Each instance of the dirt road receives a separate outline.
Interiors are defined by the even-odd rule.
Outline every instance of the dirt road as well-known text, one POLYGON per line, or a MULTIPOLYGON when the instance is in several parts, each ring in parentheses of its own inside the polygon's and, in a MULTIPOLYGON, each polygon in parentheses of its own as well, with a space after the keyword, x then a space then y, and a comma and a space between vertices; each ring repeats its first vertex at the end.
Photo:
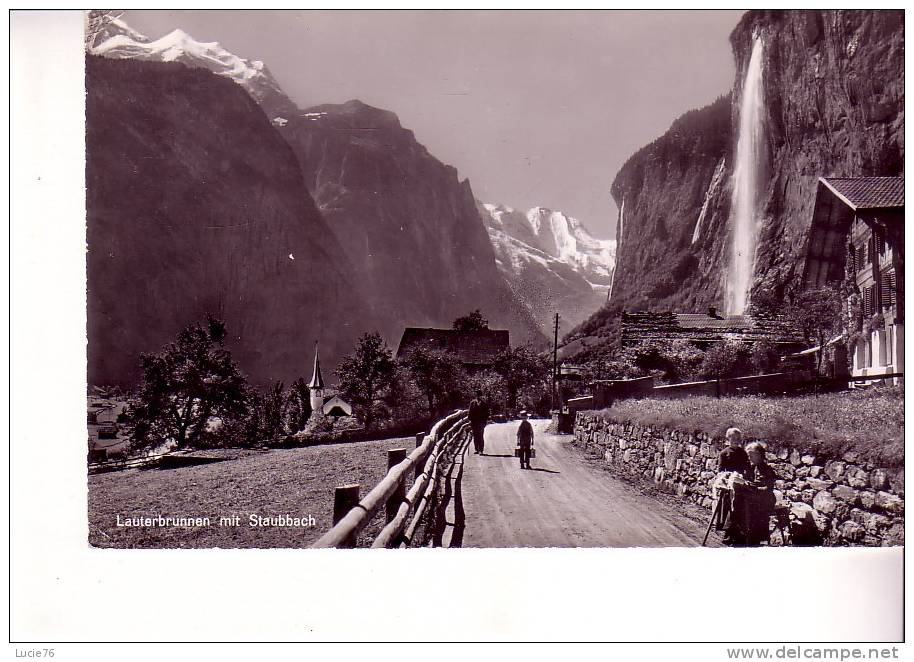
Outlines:
POLYGON ((453 472, 451 488, 455 497, 447 515, 448 526, 443 541, 445 545, 471 547, 642 547, 698 546, 704 535, 704 526, 680 514, 665 504, 639 492, 605 472, 587 465, 570 446, 571 436, 548 435, 543 431, 548 421, 534 421, 536 457, 532 462, 533 470, 521 470, 513 452, 518 422, 490 425, 486 429, 485 455, 475 455, 471 443, 464 457, 464 463, 453 472))

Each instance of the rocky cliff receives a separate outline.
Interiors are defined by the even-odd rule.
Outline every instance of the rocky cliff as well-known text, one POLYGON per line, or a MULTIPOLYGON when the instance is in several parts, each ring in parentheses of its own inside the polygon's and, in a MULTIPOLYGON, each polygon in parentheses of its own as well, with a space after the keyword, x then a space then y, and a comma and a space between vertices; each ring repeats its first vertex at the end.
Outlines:
POLYGON ((753 291, 765 290, 780 298, 802 271, 818 176, 898 175, 903 172, 904 136, 904 40, 902 11, 748 11, 731 35, 737 71, 731 96, 679 118, 666 134, 634 155, 618 173, 611 190, 620 210, 617 226, 617 264, 609 304, 628 309, 694 311, 722 303, 724 271, 730 256, 732 182, 742 89, 755 36, 762 38, 763 107, 761 112, 764 149, 758 165, 761 185, 758 200, 758 244, 753 291))
POLYGON ((544 340, 529 312, 515 299, 498 270, 492 246, 479 215, 469 182, 458 178, 457 170, 436 160, 399 121, 395 114, 354 100, 341 105, 325 105, 309 108, 279 129, 298 156, 307 187, 353 268, 353 277, 362 285, 368 299, 388 315, 381 329, 390 342, 397 342, 404 326, 432 326, 449 328, 454 318, 480 308, 492 327, 510 329, 512 344, 544 340))
POLYGON ((212 311, 227 320, 233 354, 256 382, 306 376, 315 339, 320 338, 323 357, 329 362, 349 351, 365 320, 374 316, 352 281, 344 253, 305 190, 296 156, 243 88, 213 73, 176 64, 86 57, 88 338, 89 384, 129 383, 137 377, 139 353, 157 351, 184 325, 212 311))

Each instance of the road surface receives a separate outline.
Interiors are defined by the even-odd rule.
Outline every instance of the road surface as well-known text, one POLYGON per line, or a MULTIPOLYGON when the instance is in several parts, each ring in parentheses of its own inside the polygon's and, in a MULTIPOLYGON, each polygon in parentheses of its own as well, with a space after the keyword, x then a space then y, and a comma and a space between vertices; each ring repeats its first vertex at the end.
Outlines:
POLYGON ((449 490, 454 496, 448 509, 442 544, 454 547, 640 547, 699 546, 704 535, 705 525, 688 518, 667 505, 612 477, 609 473, 587 465, 575 449, 569 448, 572 437, 546 434, 544 429, 549 421, 534 421, 536 458, 531 461, 533 469, 522 471, 513 453, 518 422, 488 425, 486 429, 485 455, 475 455, 471 444, 451 475, 449 490))

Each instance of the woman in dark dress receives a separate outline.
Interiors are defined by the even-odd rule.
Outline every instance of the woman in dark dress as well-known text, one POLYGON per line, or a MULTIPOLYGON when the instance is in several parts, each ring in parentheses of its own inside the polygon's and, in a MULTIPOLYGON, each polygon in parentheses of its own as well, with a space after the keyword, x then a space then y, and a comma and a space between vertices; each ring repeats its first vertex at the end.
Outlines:
POLYGON ((728 445, 719 455, 719 466, 718 471, 735 471, 744 476, 749 469, 749 459, 746 452, 743 448, 742 432, 738 428, 732 427, 726 431, 726 438, 728 445))
POLYGON ((750 465, 743 481, 739 481, 734 484, 733 510, 727 536, 729 544, 743 546, 757 546, 769 539, 770 516, 774 511, 775 502, 774 489, 776 478, 775 472, 765 461, 765 446, 755 441, 746 447, 750 465))

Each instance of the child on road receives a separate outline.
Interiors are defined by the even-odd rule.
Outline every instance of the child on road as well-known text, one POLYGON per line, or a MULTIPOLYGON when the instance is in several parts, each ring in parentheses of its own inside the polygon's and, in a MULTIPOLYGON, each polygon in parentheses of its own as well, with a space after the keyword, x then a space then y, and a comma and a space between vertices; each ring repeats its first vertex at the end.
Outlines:
POLYGON ((530 457, 533 444, 534 434, 532 426, 528 419, 528 415, 526 411, 520 412, 522 420, 517 431, 517 442, 519 453, 520 465, 522 469, 530 469, 530 457))

